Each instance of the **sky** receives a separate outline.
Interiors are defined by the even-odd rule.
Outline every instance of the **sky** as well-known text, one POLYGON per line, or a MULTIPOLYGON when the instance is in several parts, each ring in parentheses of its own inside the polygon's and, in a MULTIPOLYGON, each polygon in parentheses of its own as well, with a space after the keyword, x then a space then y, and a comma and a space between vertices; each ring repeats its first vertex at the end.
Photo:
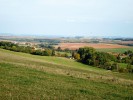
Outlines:
POLYGON ((129 37, 133 37, 133 0, 0 0, 0 34, 6 33, 10 33, 18 35, 38 35, 69 36, 114 36, 129 37))

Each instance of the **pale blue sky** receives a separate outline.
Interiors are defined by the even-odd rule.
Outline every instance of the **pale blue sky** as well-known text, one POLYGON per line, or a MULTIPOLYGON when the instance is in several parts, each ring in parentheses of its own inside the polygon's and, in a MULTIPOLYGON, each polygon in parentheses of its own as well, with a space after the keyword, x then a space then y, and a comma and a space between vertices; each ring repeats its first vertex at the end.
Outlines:
POLYGON ((23 34, 36 35, 34 34, 45 35, 53 35, 72 36, 76 35, 91 36, 124 36, 133 37, 133 0, 0 0, 0 33, 8 33, 23 34))

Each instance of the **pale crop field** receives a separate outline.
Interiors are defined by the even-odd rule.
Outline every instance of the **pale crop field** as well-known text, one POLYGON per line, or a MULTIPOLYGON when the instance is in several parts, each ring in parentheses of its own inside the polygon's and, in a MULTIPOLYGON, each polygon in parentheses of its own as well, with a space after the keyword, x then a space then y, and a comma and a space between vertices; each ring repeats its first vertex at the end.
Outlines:
POLYGON ((96 49, 111 49, 124 48, 131 48, 128 46, 120 45, 116 44, 112 44, 100 43, 59 43, 59 44, 54 47, 56 48, 61 47, 61 49, 66 49, 67 48, 71 50, 75 50, 78 49, 82 47, 92 47, 96 49))

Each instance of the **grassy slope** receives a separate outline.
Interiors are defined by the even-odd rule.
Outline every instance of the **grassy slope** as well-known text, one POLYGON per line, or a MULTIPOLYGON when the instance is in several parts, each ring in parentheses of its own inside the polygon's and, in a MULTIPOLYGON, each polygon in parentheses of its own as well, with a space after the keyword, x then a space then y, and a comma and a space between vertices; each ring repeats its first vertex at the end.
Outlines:
POLYGON ((113 72, 108 71, 101 69, 96 68, 79 63, 65 58, 49 57, 44 57, 31 55, 29 54, 13 52, 5 50, 0 49, 0 98, 5 99, 45 99, 76 99, 74 100, 81 99, 113 99, 111 100, 118 99, 133 99, 132 92, 133 94, 133 75, 131 74, 124 74, 113 72))

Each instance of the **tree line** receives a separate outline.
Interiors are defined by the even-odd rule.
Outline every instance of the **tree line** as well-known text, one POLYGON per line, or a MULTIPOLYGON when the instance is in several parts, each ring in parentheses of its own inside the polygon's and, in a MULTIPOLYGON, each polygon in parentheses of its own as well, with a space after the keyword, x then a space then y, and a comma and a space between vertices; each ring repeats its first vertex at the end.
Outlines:
POLYGON ((26 46, 20 46, 11 42, 9 42, 1 41, 0 44, 0 48, 9 50, 17 52, 21 52, 28 53, 35 55, 46 56, 55 56, 64 57, 68 57, 68 55, 67 54, 63 54, 59 53, 59 51, 69 52, 72 53, 72 58, 73 58, 79 62, 96 67, 105 69, 110 70, 121 72, 126 72, 133 73, 133 66, 132 68, 133 62, 133 51, 127 50, 129 51, 124 52, 123 54, 127 56, 123 58, 122 59, 120 54, 117 56, 115 56, 111 54, 103 52, 99 52, 94 49, 95 48, 87 47, 79 48, 78 50, 72 51, 68 49, 62 50, 59 46, 56 50, 53 48, 44 48, 44 50, 40 50, 40 49, 35 50, 35 48, 34 47, 26 46), (120 67, 118 63, 125 63, 127 64, 126 68, 120 67), (57 51, 58 53, 54 53, 57 51))
POLYGON ((44 56, 53 56, 64 57, 68 57, 68 56, 67 52, 68 53, 65 49, 64 52, 65 53, 59 53, 62 51, 64 50, 61 50, 61 47, 59 51, 58 48, 56 50, 53 46, 49 45, 39 44, 38 47, 39 45, 40 49, 35 49, 34 47, 26 46, 20 46, 17 44, 15 44, 11 42, 1 41, 0 44, 0 48, 13 51, 18 52, 29 53, 30 54, 44 56))
POLYGON ((35 55, 48 56, 54 56, 55 54, 55 53, 54 49, 45 48, 44 50, 35 50, 35 48, 34 47, 26 46, 20 46, 11 42, 9 42, 1 41, 0 44, 0 48, 9 50, 17 52, 21 52, 28 53, 35 55))
POLYGON ((122 72, 126 72, 133 73, 133 66, 132 68, 133 62, 133 52, 129 50, 130 51, 126 51, 124 54, 127 56, 125 58, 121 58, 120 55, 116 56, 113 55, 108 53, 102 52, 97 52, 94 48, 88 47, 83 47, 85 48, 80 48, 76 51, 72 53, 72 57, 73 57, 78 61, 83 63, 89 65, 96 67, 103 68, 109 70, 117 71, 122 72), (127 64, 126 68, 120 67, 118 63, 125 63, 127 64))

